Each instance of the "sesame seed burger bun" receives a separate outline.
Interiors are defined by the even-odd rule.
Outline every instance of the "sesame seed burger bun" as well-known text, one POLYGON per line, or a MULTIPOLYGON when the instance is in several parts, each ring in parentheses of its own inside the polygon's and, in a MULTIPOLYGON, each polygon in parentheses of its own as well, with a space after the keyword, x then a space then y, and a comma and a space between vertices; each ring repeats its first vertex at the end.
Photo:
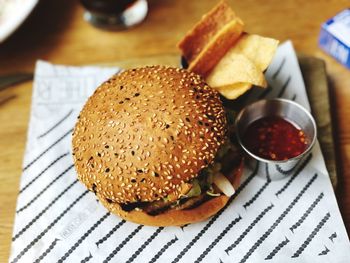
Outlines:
MULTIPOLYGON (((122 71, 99 86, 83 107, 74 129, 72 141, 74 163, 79 179, 90 190, 96 193, 101 202, 110 210, 131 221, 153 225, 150 218, 135 211, 127 214, 118 205, 138 202, 151 202, 167 198, 175 201, 192 189, 189 181, 198 176, 198 172, 212 163, 218 150, 227 138, 227 125, 225 111, 217 91, 210 88, 199 75, 182 69, 160 66, 153 66, 122 71)), ((208 203, 210 209, 206 212, 198 207, 198 215, 193 215, 193 219, 202 218, 219 210, 224 202, 222 198, 215 199, 208 203)), ((185 211, 183 221, 190 222, 190 215, 185 211)), ((159 224, 166 225, 165 219, 159 219, 159 224)), ((168 216, 175 218, 175 213, 168 216)))

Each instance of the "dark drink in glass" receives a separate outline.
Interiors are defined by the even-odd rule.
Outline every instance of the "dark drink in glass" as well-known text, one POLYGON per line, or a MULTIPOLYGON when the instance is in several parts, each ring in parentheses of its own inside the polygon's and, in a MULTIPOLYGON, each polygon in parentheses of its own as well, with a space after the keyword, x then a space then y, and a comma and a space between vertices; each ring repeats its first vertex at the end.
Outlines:
POLYGON ((85 7, 86 11, 83 17, 92 24, 98 27, 109 29, 124 29, 135 25, 143 21, 146 16, 148 9, 147 0, 81 0, 82 5, 85 7))

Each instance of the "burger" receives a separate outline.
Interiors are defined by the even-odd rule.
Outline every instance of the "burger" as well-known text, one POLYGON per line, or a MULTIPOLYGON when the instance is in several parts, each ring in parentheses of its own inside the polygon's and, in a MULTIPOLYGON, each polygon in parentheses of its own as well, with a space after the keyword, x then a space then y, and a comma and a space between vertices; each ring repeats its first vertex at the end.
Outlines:
POLYGON ((184 69, 161 66, 151 66, 127 70, 114 76, 99 86, 84 106, 79 116, 73 132, 72 144, 74 161, 79 180, 91 191, 95 193, 99 200, 108 210, 124 219, 140 224, 158 226, 183 225, 203 220, 215 214, 224 207, 238 185, 242 171, 242 159, 234 140, 232 126, 222 103, 218 92, 208 86, 200 76, 184 69))

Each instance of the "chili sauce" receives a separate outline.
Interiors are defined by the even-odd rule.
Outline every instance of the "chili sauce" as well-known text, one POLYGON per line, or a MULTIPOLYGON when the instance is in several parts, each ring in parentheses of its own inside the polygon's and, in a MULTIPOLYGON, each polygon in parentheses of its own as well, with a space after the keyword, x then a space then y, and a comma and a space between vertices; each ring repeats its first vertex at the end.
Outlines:
POLYGON ((253 122, 248 126, 242 139, 243 143, 249 151, 255 155, 265 159, 274 160, 287 160, 299 155, 305 151, 309 143, 308 139, 303 131, 295 125, 282 117, 273 116, 271 117, 264 117, 253 122))

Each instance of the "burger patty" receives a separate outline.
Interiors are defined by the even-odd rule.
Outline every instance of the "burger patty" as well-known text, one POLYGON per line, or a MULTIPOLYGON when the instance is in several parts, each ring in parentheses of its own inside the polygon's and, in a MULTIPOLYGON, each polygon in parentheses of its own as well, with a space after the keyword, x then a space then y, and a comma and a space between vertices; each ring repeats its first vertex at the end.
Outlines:
MULTIPOLYGON (((210 189, 215 189, 216 194, 220 192, 212 183, 208 183, 209 179, 207 177, 209 176, 208 169, 206 168, 199 173, 200 175, 194 180, 199 180, 199 184, 201 189, 200 194, 198 195, 187 197, 183 197, 175 201, 171 200, 163 199, 151 202, 137 202, 125 204, 119 204, 124 211, 129 212, 135 209, 139 209, 146 213, 150 215, 157 215, 162 213, 170 209, 175 209, 179 210, 186 209, 192 209, 213 198, 214 197, 206 193, 210 189)), ((216 167, 215 163, 220 165, 220 171, 225 174, 229 181, 233 181, 232 175, 230 173, 234 167, 237 167, 241 161, 240 154, 237 149, 232 143, 228 142, 217 155, 216 160, 210 167, 216 167)), ((193 181, 188 183, 193 185, 193 181)))
POLYGON ((173 202, 168 201, 164 200, 165 199, 152 202, 138 202, 127 204, 120 204, 123 210, 129 212, 135 209, 140 209, 144 212, 150 215, 157 215, 162 213, 168 210, 173 208, 178 210, 191 209, 196 207, 209 200, 214 197, 204 193, 203 193, 198 196, 187 198, 183 198, 177 201, 173 202))

